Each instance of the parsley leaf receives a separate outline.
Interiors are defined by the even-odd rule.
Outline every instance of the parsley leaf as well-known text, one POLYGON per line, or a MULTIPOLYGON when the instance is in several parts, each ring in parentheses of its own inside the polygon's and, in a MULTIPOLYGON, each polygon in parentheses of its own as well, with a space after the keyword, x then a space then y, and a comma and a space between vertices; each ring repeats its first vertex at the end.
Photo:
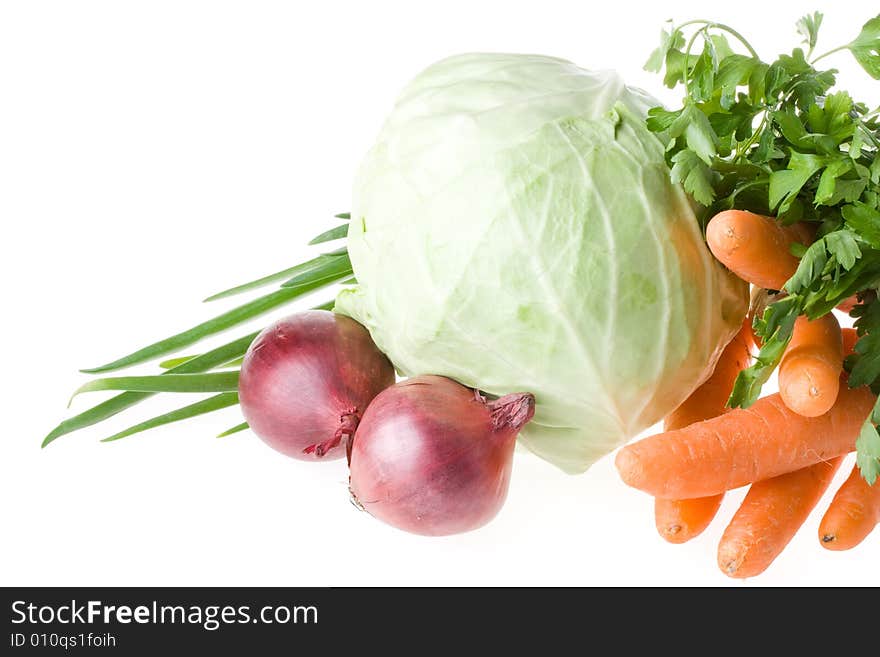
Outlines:
POLYGON ((785 284, 785 290, 792 294, 797 294, 811 285, 813 281, 821 275, 828 261, 825 239, 820 239, 811 244, 802 255, 796 272, 785 284))
POLYGON ((712 165, 712 160, 716 153, 717 137, 707 116, 694 104, 687 104, 676 124, 684 126, 684 136, 689 149, 708 165, 712 165))
POLYGON ((817 11, 812 14, 807 15, 798 20, 796 24, 796 28, 799 34, 804 37, 804 42, 808 45, 810 53, 814 50, 818 37, 818 32, 823 19, 823 14, 817 11))
POLYGON ((735 381, 731 395, 728 401, 728 406, 746 408, 750 406, 758 399, 761 389, 777 366, 791 337, 795 321, 800 312, 800 299, 796 296, 789 296, 769 304, 761 317, 756 317, 753 327, 756 333, 763 341, 761 348, 752 366, 740 372, 735 381))
POLYGON ((857 462, 861 475, 869 485, 875 485, 880 474, 880 438, 876 426, 880 421, 880 398, 863 425, 859 437, 856 442, 857 462))
POLYGON ((681 150, 672 157, 673 165, 671 172, 672 180, 677 183, 681 183, 686 191, 697 201, 707 206, 711 204, 714 198, 713 181, 714 174, 707 164, 692 150, 681 150))
POLYGON ((856 237, 851 231, 845 230, 839 230, 827 234, 822 240, 826 247, 829 254, 846 270, 851 270, 862 255, 862 251, 859 247, 856 237))
POLYGON ((721 60, 715 79, 715 86, 721 90, 720 101, 721 107, 726 110, 730 109, 733 104, 737 87, 747 84, 761 61, 756 58, 737 54, 733 54, 721 60))
POLYGON ((860 172, 855 163, 846 155, 842 155, 827 165, 821 176, 815 193, 814 204, 821 205, 835 206, 842 202, 854 202, 861 196, 867 185, 867 176, 860 172))
POLYGON ((827 161, 824 157, 791 150, 788 168, 770 173, 769 186, 769 206, 783 214, 791 205, 803 187, 812 176, 826 165, 827 161))
POLYGON ((855 351, 858 357, 850 373, 850 386, 855 387, 872 384, 880 375, 880 331, 873 333, 869 333, 861 337, 856 344, 855 351))
POLYGON ((847 46, 855 58, 865 71, 875 79, 880 79, 880 14, 866 22, 857 38, 847 46))
POLYGON ((656 107, 649 110, 646 122, 649 130, 659 133, 663 133, 670 130, 682 113, 682 110, 676 111, 668 111, 661 107, 656 107))
POLYGON ((714 91, 715 81, 715 73, 718 65, 714 45, 710 39, 704 40, 704 47, 701 55, 697 58, 690 76, 690 91, 692 99, 696 102, 705 102, 710 100, 714 91))
POLYGON ((661 43, 659 47, 653 51, 644 66, 644 70, 651 72, 659 72, 662 68, 669 52, 673 49, 679 49, 684 46, 684 42, 683 35, 679 29, 661 30, 661 43))
POLYGON ((862 237, 872 247, 880 249, 880 211, 872 207, 865 203, 857 202, 841 207, 841 214, 846 224, 862 237))
POLYGON ((880 375, 880 303, 875 301, 855 307, 853 313, 857 318, 855 324, 859 337, 855 347, 854 364, 851 368, 849 382, 851 387, 873 384, 880 375))

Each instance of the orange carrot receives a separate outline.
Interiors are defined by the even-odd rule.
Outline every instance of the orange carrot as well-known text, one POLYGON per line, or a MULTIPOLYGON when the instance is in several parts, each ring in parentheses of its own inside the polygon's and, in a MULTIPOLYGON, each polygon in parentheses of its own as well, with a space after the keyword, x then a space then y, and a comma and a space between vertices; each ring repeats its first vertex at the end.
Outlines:
POLYGON ((618 450, 615 462, 621 478, 629 485, 661 498, 689 498, 713 495, 750 483, 787 473, 852 451, 864 419, 872 410, 875 399, 867 387, 853 389, 843 386, 832 409, 826 414, 813 418, 804 417, 788 409, 777 393, 760 399, 748 409, 735 409, 721 416, 677 430, 648 437, 618 450))
POLYGON ((811 229, 804 224, 782 225, 773 219, 742 210, 728 210, 715 215, 707 225, 706 240, 713 255, 739 277, 759 287, 774 290, 781 290, 785 283, 796 271, 799 261, 790 251, 791 244, 797 242, 807 246, 812 240, 811 229))
POLYGON ((797 318, 790 343, 786 349, 779 366, 778 377, 780 395, 788 408, 805 417, 815 417, 826 413, 833 405, 838 393, 843 365, 843 346, 840 326, 833 314, 829 313, 810 322, 804 315, 797 318))
POLYGON ((841 311, 845 313, 849 314, 854 307, 859 304, 859 300, 857 295, 852 295, 854 296, 849 297, 837 305, 836 308, 841 311))
POLYGON ((736 578, 752 577, 762 573, 782 551, 805 521, 829 485, 843 458, 839 456, 827 462, 820 462, 799 470, 754 483, 722 536, 718 550, 718 565, 726 575, 736 578))
MULTIPOLYGON (((671 431, 720 415, 728 410, 726 404, 738 373, 750 364, 753 341, 750 323, 746 317, 739 332, 723 351, 710 378, 664 420, 664 430, 671 431)), ((661 536, 671 543, 683 543, 695 537, 704 531, 716 514, 723 499, 723 493, 707 497, 688 499, 655 499, 655 525, 661 536)))
POLYGON ((712 375, 685 400, 677 409, 667 416, 664 422, 664 430, 669 431, 677 429, 718 416, 727 410, 726 403, 730 395, 737 375, 751 363, 751 350, 752 344, 750 327, 745 319, 738 333, 725 348, 719 358, 712 375))
POLYGON ((860 544, 880 521, 880 480, 871 486, 864 480, 857 466, 854 466, 852 473, 836 493, 819 525, 819 536, 822 546, 830 550, 848 550, 860 544))
POLYGON ((655 497, 655 525, 660 536, 670 543, 679 544, 689 541, 703 532, 713 520, 719 509, 724 497, 723 493, 715 495, 688 499, 669 500, 655 497))
POLYGON ((853 328, 846 327, 841 329, 843 353, 844 357, 854 353, 855 345, 858 339, 857 331, 853 328))

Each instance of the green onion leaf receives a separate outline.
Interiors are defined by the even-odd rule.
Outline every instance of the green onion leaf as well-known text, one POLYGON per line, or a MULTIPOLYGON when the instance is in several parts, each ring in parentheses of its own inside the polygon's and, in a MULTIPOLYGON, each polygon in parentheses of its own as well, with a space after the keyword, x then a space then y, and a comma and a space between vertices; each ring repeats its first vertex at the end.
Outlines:
POLYGON ((346 237, 349 228, 348 224, 343 224, 320 234, 311 240, 308 244, 310 245, 314 245, 343 238, 346 237))
POLYGON ((283 270, 228 289, 212 295, 203 300, 205 303, 230 297, 278 282, 312 269, 321 263, 321 255, 305 262, 283 270))
POLYGON ((321 256, 324 260, 315 268, 297 275, 282 283, 282 289, 296 289, 316 282, 329 284, 348 277, 353 273, 351 263, 347 253, 337 255, 329 255, 321 256))
POLYGON ((341 213, 334 215, 334 217, 339 219, 346 220, 350 220, 351 216, 350 213, 341 213))
MULTIPOLYGON (((45 447, 58 438, 62 436, 101 422, 139 403, 153 394, 145 392, 124 392, 60 423, 43 440, 41 447, 45 447)), ((259 333, 254 332, 202 354, 171 369, 164 375, 173 374, 199 373, 212 369, 243 355, 259 333)))
MULTIPOLYGON (((319 305, 312 308, 314 310, 325 310, 332 311, 335 306, 335 300, 331 300, 319 305)), ((343 284, 347 281, 342 281, 343 284)))
POLYGON ((159 363, 159 367, 163 369, 171 369, 183 364, 196 357, 197 356, 185 356, 181 357, 173 358, 164 360, 159 363))
POLYGON ((296 287, 286 287, 254 300, 185 331, 143 348, 119 359, 98 367, 80 370, 85 373, 101 373, 120 369, 148 361, 189 346, 211 335, 218 333, 282 306, 303 295, 329 285, 351 274, 350 264, 335 274, 326 268, 319 269, 313 273, 304 273, 296 278, 297 282, 296 287))
POLYGON ((118 440, 125 437, 167 424, 191 418, 238 404, 238 394, 233 392, 225 392, 158 416, 145 421, 105 438, 100 442, 109 442, 118 440))
POLYGON ((242 431, 247 430, 249 426, 247 422, 243 422, 217 435, 217 438, 222 438, 242 431))
POLYGON ((93 380, 84 384, 74 392, 72 399, 78 395, 87 392, 114 390, 120 390, 134 392, 163 392, 196 393, 236 391, 238 387, 239 371, 194 374, 166 374, 146 376, 112 377, 93 380))

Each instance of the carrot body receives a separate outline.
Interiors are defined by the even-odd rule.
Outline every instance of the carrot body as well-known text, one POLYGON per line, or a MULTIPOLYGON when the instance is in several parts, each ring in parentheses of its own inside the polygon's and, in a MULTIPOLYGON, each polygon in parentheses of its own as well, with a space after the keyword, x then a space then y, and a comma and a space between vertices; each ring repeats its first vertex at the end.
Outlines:
POLYGON ((780 394, 787 407, 803 416, 814 417, 824 414, 833 406, 839 390, 844 354, 841 330, 837 320, 831 312, 812 321, 801 315, 795 322, 792 338, 780 362, 778 377, 780 394))
POLYGON ((711 376, 699 387, 674 411, 667 416, 664 422, 664 429, 668 431, 677 429, 718 416, 728 410, 726 404, 731 393, 737 375, 750 364, 752 356, 751 352, 752 342, 750 326, 745 319, 740 330, 722 352, 711 376))
POLYGON ((848 550, 862 542, 880 521, 880 480, 871 486, 864 480, 857 466, 854 466, 853 471, 835 495, 820 523, 819 538, 824 548, 831 550, 848 550))
POLYGON ((722 536, 718 550, 718 566, 729 577, 742 578, 755 576, 763 572, 782 551, 805 521, 831 482, 842 460, 842 456, 826 462, 820 462, 802 469, 758 482, 752 485, 742 504, 722 536))
POLYGON ((866 387, 853 389, 843 386, 833 407, 828 413, 814 418, 804 417, 788 409, 777 393, 760 399, 750 409, 735 409, 721 416, 678 430, 655 435, 621 448, 615 462, 620 475, 625 483, 660 498, 689 498, 713 495, 750 483, 787 473, 852 451, 864 419, 872 409, 875 398, 866 387))
MULTIPOLYGON (((738 373, 750 364, 753 339, 750 323, 745 319, 739 332, 724 349, 711 376, 672 413, 665 419, 664 430, 671 431, 720 415, 728 410, 726 404, 738 373)), ((716 514, 723 499, 723 493, 707 497, 687 499, 655 499, 655 524, 660 536, 672 543, 683 543, 695 537, 704 531, 716 514)))
POLYGON ((859 301, 857 295, 852 295, 854 296, 849 297, 836 306, 837 309, 848 314, 850 313, 855 306, 859 304, 859 301))
POLYGON ((844 357, 854 353, 855 345, 858 339, 857 331, 853 328, 846 327, 841 329, 843 353, 844 357))
POLYGON ((786 282, 796 271, 799 260, 789 252, 791 246, 795 241, 807 246, 812 240, 811 231, 806 225, 798 224, 783 226, 773 219, 742 210, 728 210, 715 215, 707 225, 706 238, 709 247, 714 256, 740 278, 759 287, 774 290, 781 290, 786 282))

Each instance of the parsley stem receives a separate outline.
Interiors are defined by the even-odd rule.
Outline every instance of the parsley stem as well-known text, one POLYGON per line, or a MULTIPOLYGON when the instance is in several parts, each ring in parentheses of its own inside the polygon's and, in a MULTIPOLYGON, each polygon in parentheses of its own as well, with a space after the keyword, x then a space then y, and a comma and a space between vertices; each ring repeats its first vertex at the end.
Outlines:
POLYGON ((826 52, 819 56, 815 58, 811 61, 811 64, 815 65, 815 63, 824 58, 839 51, 848 49, 850 44, 846 44, 826 52))
POLYGON ((687 43, 684 54, 683 79, 683 84, 686 93, 689 93, 689 64, 691 49, 698 35, 702 35, 704 40, 709 40, 709 35, 708 31, 713 28, 727 32, 734 37, 748 50, 752 57, 759 60, 760 58, 756 51, 751 45, 738 31, 727 25, 711 21, 700 19, 696 19, 683 23, 675 28, 678 32, 683 28, 692 25, 703 25, 703 27, 695 32, 691 37, 687 43))
POLYGON ((728 197, 730 209, 734 209, 734 203, 738 194, 748 189, 760 186, 767 186, 769 182, 765 179, 760 179, 758 180, 754 180, 737 187, 728 197))
POLYGON ((704 34, 704 38, 705 41, 707 37, 704 33, 705 33, 708 27, 704 27, 693 34, 687 43, 684 55, 684 61, 682 75, 682 80, 685 91, 686 94, 690 95, 689 83, 690 53, 696 39, 700 34, 704 34))
POLYGON ((768 111, 765 109, 762 116, 761 121, 758 127, 751 135, 744 145, 738 145, 736 151, 735 161, 743 157, 748 155, 748 150, 760 137, 766 125, 768 117, 768 111))
POLYGON ((751 45, 738 31, 727 25, 702 19, 698 19, 685 22, 678 26, 679 30, 684 27, 695 24, 701 24, 705 25, 705 29, 716 28, 727 32, 734 37, 748 50, 753 58, 760 59, 759 55, 751 45))

